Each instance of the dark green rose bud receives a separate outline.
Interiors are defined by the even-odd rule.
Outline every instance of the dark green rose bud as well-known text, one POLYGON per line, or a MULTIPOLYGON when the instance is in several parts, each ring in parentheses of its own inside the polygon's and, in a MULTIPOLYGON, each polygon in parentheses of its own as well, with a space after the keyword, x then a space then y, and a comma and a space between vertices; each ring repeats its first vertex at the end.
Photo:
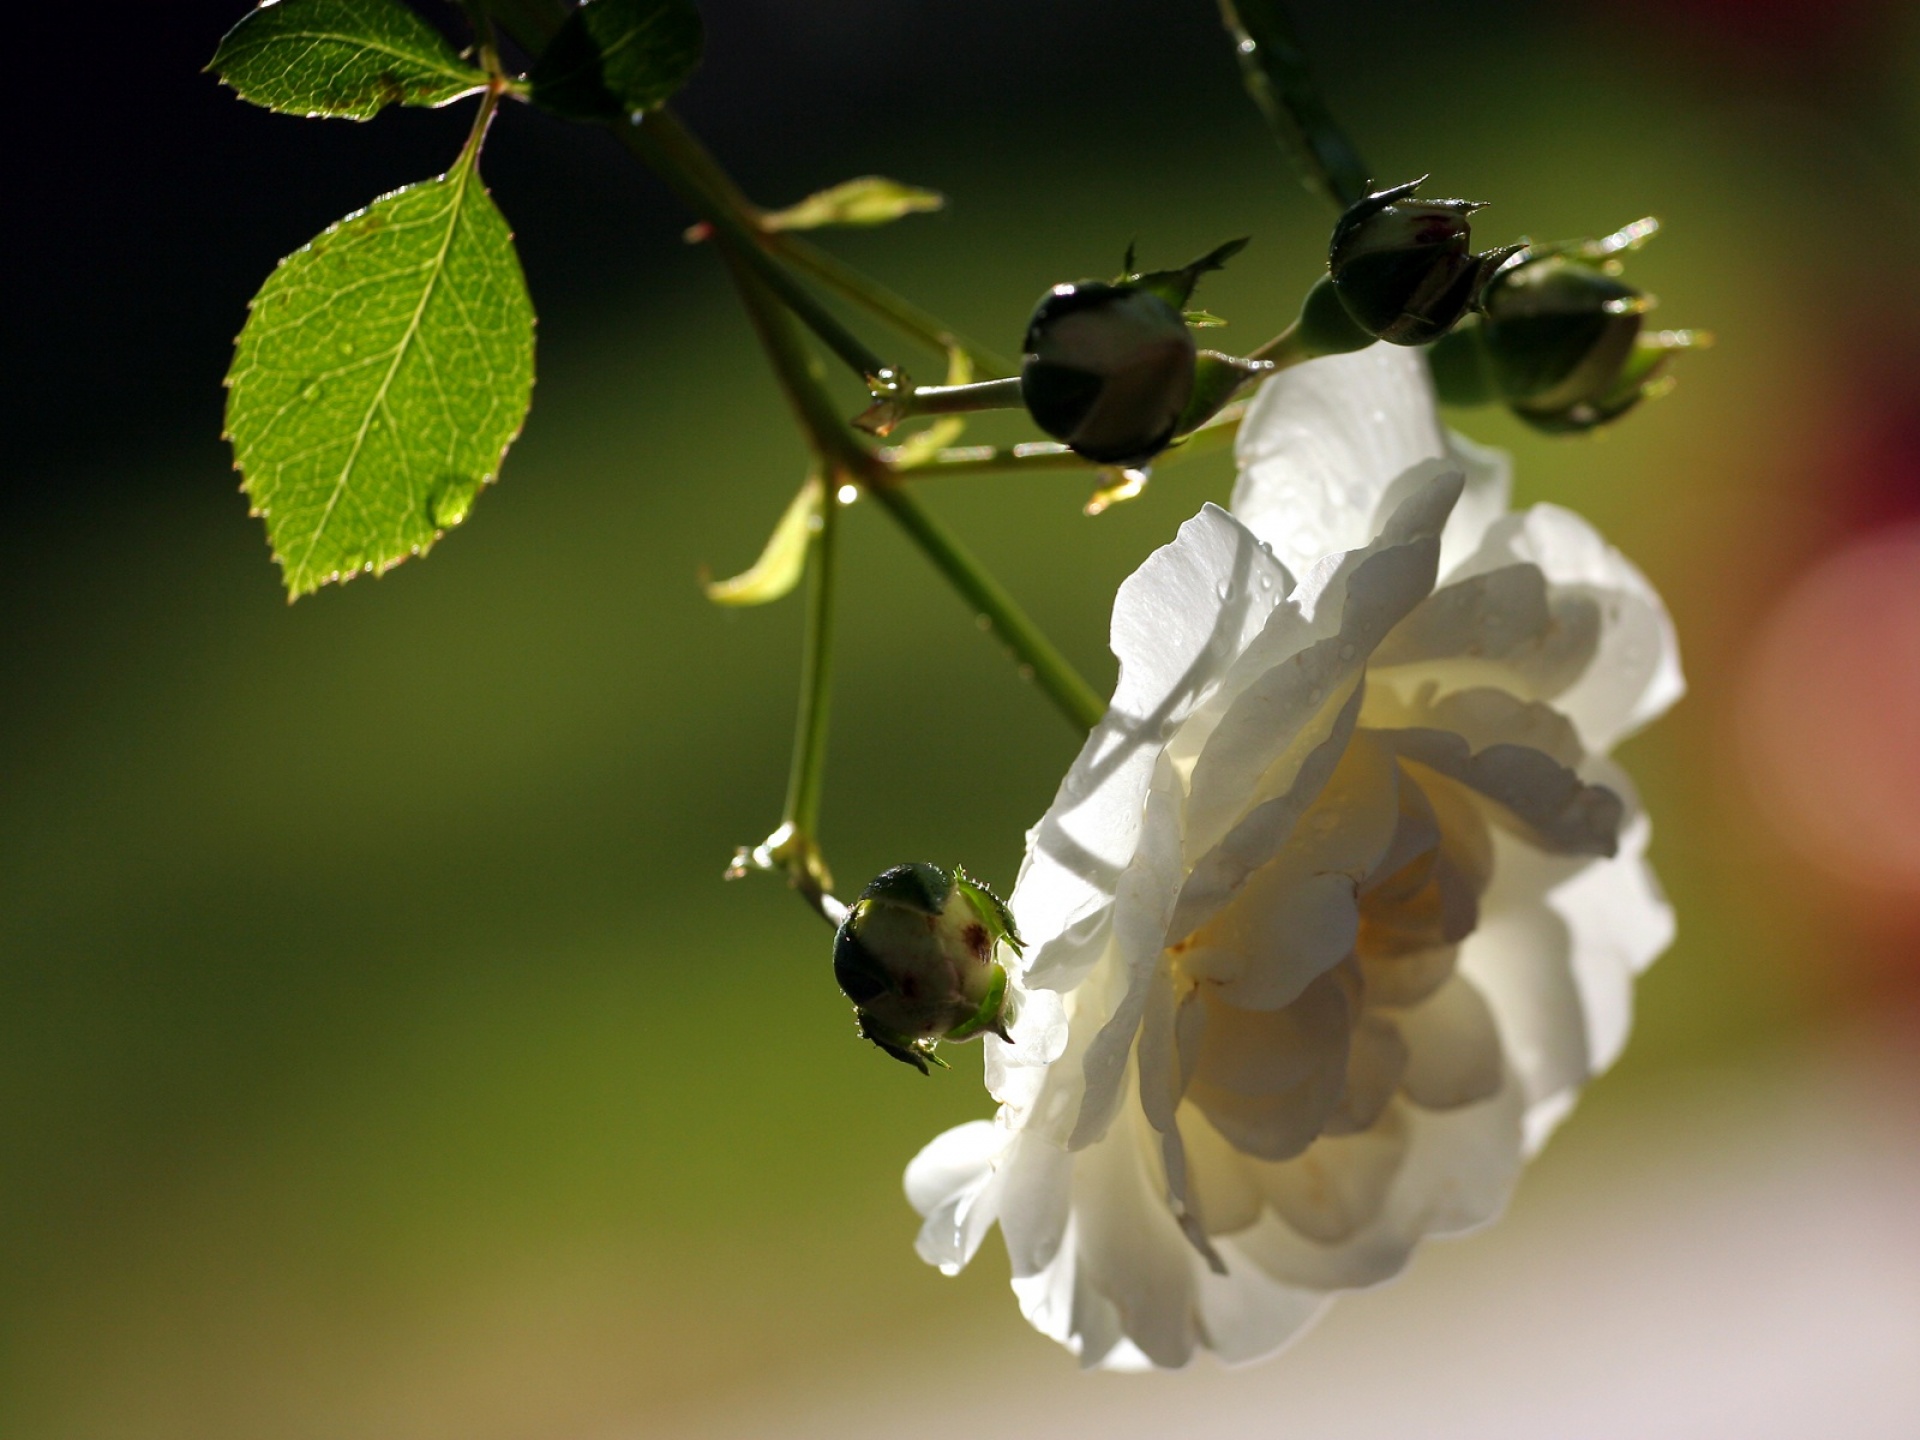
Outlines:
POLYGON ((870 881, 849 909, 835 936, 834 972, 841 989, 854 1003, 860 1034, 891 1056, 926 1072, 929 1063, 940 1064, 932 1049, 939 1040, 966 1040, 987 1032, 1007 1037, 1007 974, 995 959, 996 945, 1003 940, 1018 954, 1021 946, 1006 906, 958 867, 951 873, 928 863, 895 866, 870 881))
POLYGON ((1179 309, 1148 289, 1133 285, 1088 281, 1055 286, 1036 307, 1028 326, 1021 380, 1025 405, 1038 427, 1086 458, 1106 465, 1138 465, 1152 458, 1172 440, 1194 390, 1197 351, 1190 327, 1179 309))
POLYGON ((1674 351, 1706 343, 1706 336, 1687 331, 1646 332, 1643 320, 1652 300, 1620 277, 1617 254, 1645 242, 1658 228, 1648 219, 1601 240, 1546 247, 1504 270, 1486 290, 1478 333, 1461 336, 1460 344, 1478 352, 1435 357, 1442 388, 1466 394, 1476 365, 1483 385, 1535 427, 1552 432, 1587 430, 1619 417, 1664 383, 1660 373, 1674 351))
POLYGON ((1349 208, 1335 225, 1329 249, 1329 273, 1339 298, 1352 318, 1372 336, 1400 345, 1427 345, 1446 333, 1475 307, 1486 284, 1521 249, 1517 245, 1476 255, 1471 249, 1469 217, 1483 204, 1456 199, 1419 200, 1414 194, 1421 180, 1368 195, 1349 208))

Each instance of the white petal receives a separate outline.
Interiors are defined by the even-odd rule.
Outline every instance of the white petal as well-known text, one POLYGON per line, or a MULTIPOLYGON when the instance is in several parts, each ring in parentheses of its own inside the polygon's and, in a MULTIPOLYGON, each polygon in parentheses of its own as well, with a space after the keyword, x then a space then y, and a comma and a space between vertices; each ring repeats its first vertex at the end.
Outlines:
POLYGON ((1508 1083, 1492 1100, 1450 1111, 1401 1110, 1409 1134, 1409 1148, 1379 1216, 1348 1239, 1329 1246, 1309 1241, 1273 1215, 1225 1244, 1252 1259, 1280 1283, 1315 1289, 1345 1289, 1375 1284, 1398 1272, 1422 1237, 1467 1231, 1496 1217, 1509 1196, 1521 1162, 1523 1103, 1517 1083, 1508 1083))
POLYGON ((1471 980, 1493 1011, 1510 1067, 1516 1071, 1529 1104, 1583 1084, 1591 1072, 1585 1004, 1572 965, 1572 940, 1566 921, 1547 903, 1550 892, 1583 867, 1603 863, 1547 856, 1508 834, 1494 834, 1493 880, 1484 899, 1482 924, 1460 947, 1459 972, 1471 980))
POLYGON ((1551 699, 1575 684, 1593 663, 1603 634, 1602 604, 1585 592, 1551 588, 1543 572, 1533 564, 1510 564, 1462 577, 1440 587, 1393 630, 1375 653, 1373 668, 1407 689, 1434 680, 1447 690, 1483 683, 1514 689, 1528 698, 1551 699))
MULTIPOLYGON (((1597 1074, 1609 1067, 1622 1051, 1631 1025, 1633 979, 1671 944, 1675 931, 1674 915, 1645 856, 1652 832, 1648 818, 1634 806, 1616 857, 1587 866, 1553 888, 1546 901, 1566 924, 1570 940, 1570 961, 1585 1012, 1590 1072, 1597 1074)), ((1612 786, 1623 786, 1624 778, 1615 770, 1606 776, 1612 786)))
POLYGON ((1230 1254, 1225 1275, 1204 1274, 1199 1277, 1201 1314, 1208 1346, 1223 1362, 1232 1365, 1248 1363, 1271 1355, 1307 1329, 1323 1310, 1327 1298, 1320 1293, 1279 1285, 1246 1259, 1230 1254))
POLYGON ((949 1130, 925 1146, 908 1167, 904 1181, 908 1200, 926 1219, 915 1246, 923 1259, 951 1275, 968 1264, 996 1217, 997 1177, 995 1166, 1009 1139, 1006 1131, 992 1122, 976 1121, 949 1130))
POLYGON ((1460 783, 1494 803, 1499 812, 1517 823, 1530 841, 1558 854, 1605 855, 1614 853, 1624 809, 1620 796, 1605 787, 1584 784, 1575 772, 1545 754, 1525 746, 1501 743, 1473 753, 1465 739, 1449 732, 1424 728, 1372 732, 1403 758, 1460 783))
POLYGON ((1225 671, 1285 594, 1291 578, 1246 529, 1217 507, 1209 506, 1182 527, 1175 541, 1155 552, 1120 588, 1114 606, 1111 641, 1121 669, 1112 706, 1069 770, 1047 814, 1029 837, 1028 855, 1009 903, 1031 948, 1028 978, 1035 984, 1062 989, 1076 982, 1099 949, 1098 926, 1083 929, 1064 946, 1070 958, 1051 954, 1063 934, 1110 903, 1121 872, 1133 857, 1154 764, 1168 736, 1225 671))
POLYGON ((1557 705, 1575 722, 1591 752, 1603 753, 1670 707, 1685 691, 1675 634, 1663 602, 1643 574, 1578 515, 1556 506, 1540 505, 1500 521, 1489 530, 1478 552, 1461 569, 1468 574, 1518 562, 1536 564, 1557 590, 1584 593, 1600 604, 1601 632, 1597 653, 1578 681, 1556 698, 1557 705))
POLYGON ((1408 1006, 1417 1004, 1432 994, 1455 973, 1459 948, 1454 944, 1400 954, 1362 953, 1361 962, 1368 1004, 1381 1006, 1408 1006))
POLYGON ((1285 633, 1281 642, 1264 633, 1251 643, 1240 667, 1261 666, 1222 714, 1192 767, 1187 810, 1187 860, 1211 850, 1249 806, 1290 791, 1307 757, 1332 729, 1334 717, 1367 668, 1367 656, 1431 589, 1440 555, 1440 529, 1459 494, 1459 473, 1435 476, 1407 497, 1374 541, 1341 558, 1317 583, 1321 587, 1308 605, 1305 582, 1291 601, 1309 621, 1289 609, 1274 612, 1268 627, 1285 633))
POLYGON ((1028 1131, 1017 1135, 1008 1149, 998 1201, 999 1221, 1014 1277, 1038 1275, 1053 1263, 1060 1252, 1070 1214, 1074 1163, 1071 1154, 1028 1131))
POLYGON ((1323 1137, 1296 1159, 1276 1164, 1253 1164, 1253 1180, 1284 1221, 1299 1234, 1324 1245, 1346 1241, 1379 1216, 1408 1152, 1411 1133, 1401 1110, 1390 1110, 1375 1127, 1354 1135, 1323 1137))
POLYGON ((1223 1003, 1209 1003, 1200 1056, 1187 1096, 1235 1148, 1266 1160, 1287 1159, 1302 1152, 1323 1130, 1345 1091, 1352 1004, 1343 975, 1334 972, 1314 981, 1290 1007, 1271 1011, 1244 1011, 1223 1003))
POLYGON ((1251 403, 1235 445, 1240 472, 1231 508, 1296 571, 1317 557, 1366 545, 1376 533, 1376 511, 1389 486, 1412 466, 1447 455, 1424 359, 1413 350, 1382 344, 1352 354, 1319 359, 1279 372, 1264 383, 1251 403))
MULTIPOLYGON (((1347 1073, 1341 1102, 1329 1119, 1324 1134, 1334 1136, 1353 1134, 1371 1128, 1389 1105, 1404 1076, 1409 1057, 1408 1047, 1394 1022, 1379 1013, 1363 1013, 1350 1038, 1347 1073)), ((1368 1003, 1375 1002, 1370 984, 1366 988, 1368 1003)))
POLYGON ((1643 971, 1672 944, 1675 932, 1675 916, 1646 857, 1651 838, 1651 823, 1634 801, 1618 768, 1609 766, 1593 770, 1609 787, 1627 796, 1630 817, 1621 832, 1618 854, 1610 863, 1592 865, 1559 885, 1550 897, 1553 906, 1568 922, 1579 950, 1609 953, 1632 975, 1643 971))
POLYGON ((1507 689, 1475 686, 1438 693, 1429 685, 1408 695, 1374 682, 1377 676, 1372 674, 1360 721, 1362 735, 1370 729, 1428 728, 1460 735, 1475 752, 1500 744, 1521 745, 1546 755, 1564 767, 1578 768, 1587 758, 1577 731, 1562 713, 1542 701, 1523 699, 1507 689))
POLYGON ((1479 444, 1451 430, 1446 435, 1450 465, 1465 471, 1465 489, 1443 532, 1440 573, 1444 580, 1479 547, 1487 529, 1510 509, 1512 460, 1507 452, 1479 444))
POLYGON ((1187 1154, 1189 1201, 1208 1235, 1218 1237, 1246 1229, 1259 1219, 1264 1200, 1253 1181, 1249 1161, 1215 1130, 1196 1106, 1189 1103, 1180 1108, 1177 1125, 1187 1154))
POLYGON ((1099 1026, 1083 1059, 1084 1097, 1074 1121, 1068 1147, 1078 1149, 1104 1133, 1122 1099, 1123 1082, 1156 972, 1162 967, 1169 912, 1178 890, 1181 840, 1179 827, 1180 787, 1170 763, 1162 756, 1151 788, 1139 851, 1118 885, 1113 914, 1114 945, 1109 964, 1118 971, 1105 988, 1110 1005, 1099 1013, 1076 1007, 1075 1024, 1082 1027, 1099 1026))
POLYGON ((1408 1062, 1401 1081, 1403 1090, 1414 1103, 1430 1110, 1450 1109, 1487 1099, 1499 1090, 1503 1073, 1501 1037, 1487 1002, 1468 979, 1457 974, 1420 1005, 1393 1013, 1393 1018, 1408 1049, 1408 1062))
POLYGON ((1077 1264, 1083 1283, 1114 1306, 1123 1334, 1159 1367, 1178 1368, 1191 1358, 1196 1340, 1196 1257, 1165 1203, 1162 1187, 1148 1166, 1147 1126, 1132 1114, 1101 1140, 1076 1155, 1075 1195, 1077 1264))

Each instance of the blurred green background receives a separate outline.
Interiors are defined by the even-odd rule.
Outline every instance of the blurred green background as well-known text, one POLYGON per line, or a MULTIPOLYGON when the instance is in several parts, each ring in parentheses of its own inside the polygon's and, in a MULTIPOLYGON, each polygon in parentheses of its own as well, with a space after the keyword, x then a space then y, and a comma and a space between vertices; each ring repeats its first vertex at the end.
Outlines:
MULTIPOLYGON (((726 857, 777 820, 797 673, 798 605, 724 613, 700 598, 695 575, 746 564, 802 475, 803 455, 709 253, 677 243, 683 215, 592 137, 508 113, 488 153, 494 195, 520 232, 543 329, 535 411, 500 483, 431 558, 287 607, 216 435, 225 344, 271 261, 340 213, 445 163, 466 117, 393 113, 365 127, 264 117, 195 72, 243 4, 99 5, 18 32, 42 63, 27 192, 14 202, 34 257, 16 279, 0 622, 0 1433, 22 1437, 533 1437, 697 1432, 715 1405, 859 1395, 874 1376, 1016 1353, 1042 1384, 1081 1382, 1015 1315, 995 1245, 957 1282, 915 1260, 900 1167, 940 1127, 987 1112, 975 1050, 926 1082, 855 1041, 819 923, 770 879, 721 884, 726 857), (80 37, 99 50, 96 91, 61 61, 80 37)), ((1567 1197, 1602 1169, 1619 1185, 1689 1097, 1790 1092, 1839 1063, 1904 1076, 1920 1004, 1920 881, 1859 883, 1801 847, 1742 736, 1755 638, 1809 566, 1920 520, 1920 350, 1915 347, 1920 30, 1901 4, 1676 5, 1299 6, 1337 104, 1380 172, 1491 201, 1486 236, 1597 234, 1650 211, 1668 228, 1629 276, 1662 298, 1659 322, 1712 328, 1718 348, 1681 361, 1679 390, 1593 442, 1544 441, 1491 412, 1454 417, 1471 435, 1515 450, 1521 496, 1577 506, 1642 565, 1671 601, 1694 693, 1625 755, 1646 792, 1682 938, 1643 983, 1634 1044, 1522 1189, 1567 1197)), ((829 243, 967 329, 1011 350, 1032 300, 1052 281, 1113 270, 1126 244, 1173 263, 1237 233, 1256 241, 1201 297, 1249 345, 1278 329, 1319 260, 1328 223, 1258 126, 1209 3, 712 4, 713 50, 684 110, 761 200, 876 170, 947 192, 948 212, 829 243)), ((902 859, 958 860, 1005 886, 1075 741, 881 515, 861 504, 847 513, 848 568, 825 840, 844 885, 902 859)), ((1141 500, 1089 521, 1075 477, 931 481, 925 493, 1103 687, 1105 615, 1116 582, 1232 477, 1224 457, 1165 471, 1141 500)), ((1913 749, 1920 719, 1893 708, 1891 744, 1913 749)))

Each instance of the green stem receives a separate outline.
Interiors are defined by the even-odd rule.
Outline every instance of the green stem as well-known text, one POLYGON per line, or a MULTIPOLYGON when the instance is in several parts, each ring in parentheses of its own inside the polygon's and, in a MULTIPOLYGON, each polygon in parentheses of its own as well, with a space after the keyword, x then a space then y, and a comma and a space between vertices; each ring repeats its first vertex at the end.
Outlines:
POLYGON ((664 106, 646 114, 639 124, 620 124, 616 129, 623 143, 666 181, 689 207, 715 230, 716 238, 733 241, 741 259, 754 268, 760 280, 842 360, 868 383, 891 376, 892 367, 849 330, 761 245, 752 207, 705 150, 664 106))
POLYGON ((945 325, 940 319, 799 235, 783 231, 758 231, 762 243, 774 253, 862 307, 907 337, 932 349, 946 351, 960 350, 969 356, 983 380, 1016 375, 1020 367, 945 325))
MULTIPOLYGON (((1032 443, 1009 446, 965 446, 938 451, 906 473, 943 475, 1054 472, 1064 471, 1083 474, 1102 467, 1067 448, 1049 443, 1032 443)), ((889 452, 883 451, 880 456, 884 460, 889 452)))
POLYGON ((1316 357, 1320 352, 1311 347, 1304 337, 1302 323, 1297 319, 1281 333, 1251 353, 1247 358, 1251 360, 1273 362, 1276 372, 1316 357))
POLYGON ((1022 408, 1024 404, 1022 385, 1018 376, 950 386, 920 386, 901 396, 900 402, 906 417, 971 413, 993 410, 1022 408))
POLYGON ((818 835, 827 753, 834 632, 834 594, 837 575, 839 503, 835 487, 828 486, 822 499, 818 530, 813 537, 805 637, 802 661, 801 700, 784 819, 803 835, 818 835))
POLYGON ((896 482, 871 485, 868 491, 1002 640, 1022 664, 1022 673, 1033 679, 1067 719, 1080 731, 1091 731, 1106 713, 1104 702, 1021 609, 1015 600, 964 546, 905 487, 896 482))
POLYGON ((1302 46, 1280 0, 1218 0, 1222 20, 1234 40, 1245 87, 1270 126, 1296 156, 1309 187, 1325 195, 1338 209, 1345 210, 1369 193, 1370 171, 1327 107, 1314 80, 1302 46))

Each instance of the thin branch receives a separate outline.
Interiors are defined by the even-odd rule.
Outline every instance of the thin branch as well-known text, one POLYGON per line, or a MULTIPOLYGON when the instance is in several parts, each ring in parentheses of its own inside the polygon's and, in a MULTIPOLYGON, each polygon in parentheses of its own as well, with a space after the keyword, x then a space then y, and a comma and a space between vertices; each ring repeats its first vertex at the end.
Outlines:
POLYGON ((1370 171, 1330 111, 1311 73, 1304 50, 1280 0, 1218 0, 1223 22, 1234 41, 1247 92, 1285 147, 1295 155, 1309 187, 1325 195, 1338 209, 1345 210, 1368 193, 1370 171))

